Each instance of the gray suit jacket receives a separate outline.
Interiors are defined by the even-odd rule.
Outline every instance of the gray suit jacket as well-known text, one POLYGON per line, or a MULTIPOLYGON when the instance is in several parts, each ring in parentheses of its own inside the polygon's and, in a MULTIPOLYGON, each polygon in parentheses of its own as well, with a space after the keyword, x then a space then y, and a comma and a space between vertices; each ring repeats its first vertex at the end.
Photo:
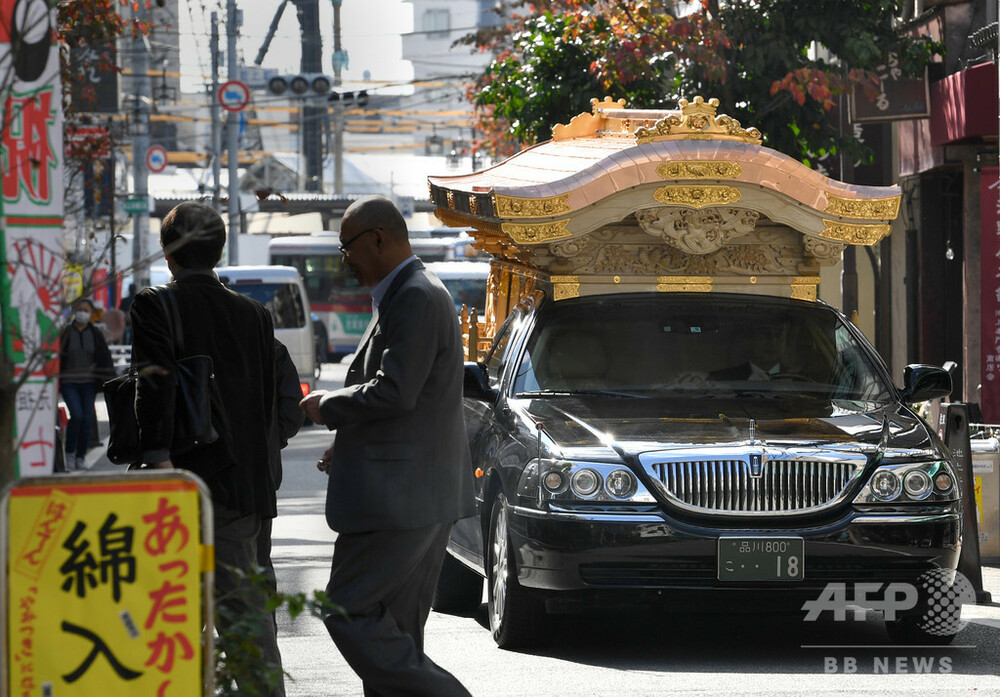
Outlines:
POLYGON ((417 528, 455 520, 474 514, 471 464, 462 408, 463 352, 457 316, 452 299, 440 281, 416 259, 395 277, 366 331, 345 379, 345 387, 325 395, 319 404, 324 423, 337 431, 332 455, 326 506, 327 522, 333 530, 346 533, 417 528))

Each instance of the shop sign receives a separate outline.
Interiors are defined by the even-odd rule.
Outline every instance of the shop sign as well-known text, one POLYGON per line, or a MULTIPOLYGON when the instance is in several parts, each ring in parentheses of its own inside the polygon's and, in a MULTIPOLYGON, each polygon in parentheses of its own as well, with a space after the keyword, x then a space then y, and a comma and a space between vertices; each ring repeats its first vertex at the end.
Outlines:
POLYGON ((212 553, 200 522, 211 518, 211 503, 204 485, 192 475, 183 472, 123 473, 22 479, 9 486, 2 500, 5 557, 0 575, 5 605, 3 680, 8 681, 2 694, 27 695, 130 697, 137 695, 207 695, 213 671, 211 605, 212 553))
POLYGON ((1000 167, 983 167, 980 173, 980 209, 981 341, 982 381, 980 404, 983 419, 987 423, 1000 423, 1000 180, 1000 167))

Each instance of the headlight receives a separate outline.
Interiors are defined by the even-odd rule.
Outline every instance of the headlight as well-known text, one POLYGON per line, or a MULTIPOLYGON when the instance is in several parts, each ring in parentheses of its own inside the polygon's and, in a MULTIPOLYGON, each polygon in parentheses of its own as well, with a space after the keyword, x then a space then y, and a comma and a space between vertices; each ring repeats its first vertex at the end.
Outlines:
POLYGON ((629 471, 621 468, 615 470, 608 475, 605 480, 605 488, 608 494, 617 499, 624 499, 630 497, 636 490, 638 483, 636 477, 629 471))
POLYGON ((872 492, 877 499, 884 501, 890 501, 896 499, 900 492, 901 488, 901 484, 898 476, 892 470, 881 470, 876 472, 871 481, 871 485, 872 492))
POLYGON ((583 498, 589 498, 601 487, 601 478, 593 469, 579 469, 572 475, 571 484, 574 493, 583 498))
POLYGON ((531 460, 521 473, 518 489, 519 495, 534 498, 541 502, 545 500, 570 502, 575 501, 584 501, 600 503, 653 503, 654 499, 639 481, 635 473, 621 465, 560 460, 531 460))
POLYGON ((925 472, 918 469, 907 471, 903 479, 903 488, 909 497, 914 499, 921 500, 927 497, 930 493, 933 485, 930 476, 925 472))
POLYGON ((857 504, 874 504, 890 502, 902 503, 923 501, 932 502, 955 501, 958 497, 955 474, 950 464, 945 461, 884 465, 878 468, 853 502, 857 504))

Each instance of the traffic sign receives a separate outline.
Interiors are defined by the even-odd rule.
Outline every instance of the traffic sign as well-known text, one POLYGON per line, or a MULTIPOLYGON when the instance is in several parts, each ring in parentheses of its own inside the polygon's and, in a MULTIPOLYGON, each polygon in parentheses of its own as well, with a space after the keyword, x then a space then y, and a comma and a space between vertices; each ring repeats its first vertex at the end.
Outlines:
POLYGON ((238 112, 245 108, 249 102, 250 95, 248 86, 244 83, 238 80, 231 80, 222 84, 219 89, 217 95, 219 104, 225 109, 231 112, 238 112))
POLYGON ((149 208, 148 199, 147 197, 129 197, 123 203, 123 208, 126 213, 134 215, 148 212, 149 208))
POLYGON ((156 173, 163 172, 167 165, 168 161, 167 151, 162 146, 154 145, 147 150, 146 157, 146 165, 149 172, 156 173))

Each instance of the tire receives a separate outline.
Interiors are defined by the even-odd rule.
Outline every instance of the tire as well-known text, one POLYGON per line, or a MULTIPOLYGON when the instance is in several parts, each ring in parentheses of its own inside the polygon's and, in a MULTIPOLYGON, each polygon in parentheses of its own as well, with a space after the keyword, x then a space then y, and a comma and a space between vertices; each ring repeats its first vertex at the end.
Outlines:
POLYGON ((441 613, 463 616, 472 616, 482 604, 483 580, 481 576, 467 567, 451 555, 446 552, 432 602, 432 609, 441 613))
POLYGON ((545 609, 540 597, 525 589, 518 582, 513 550, 509 543, 508 506, 504 495, 501 491, 496 497, 490 516, 487 569, 488 603, 488 614, 491 632, 495 641, 500 648, 510 649, 530 646, 539 642, 544 624, 545 609))
POLYGON ((950 644, 967 623, 961 621, 962 607, 964 603, 974 604, 976 600, 975 591, 970 582, 960 572, 943 569, 937 569, 921 575, 916 584, 918 594, 917 609, 886 623, 886 629, 891 641, 900 644, 917 644, 939 646, 950 644))

